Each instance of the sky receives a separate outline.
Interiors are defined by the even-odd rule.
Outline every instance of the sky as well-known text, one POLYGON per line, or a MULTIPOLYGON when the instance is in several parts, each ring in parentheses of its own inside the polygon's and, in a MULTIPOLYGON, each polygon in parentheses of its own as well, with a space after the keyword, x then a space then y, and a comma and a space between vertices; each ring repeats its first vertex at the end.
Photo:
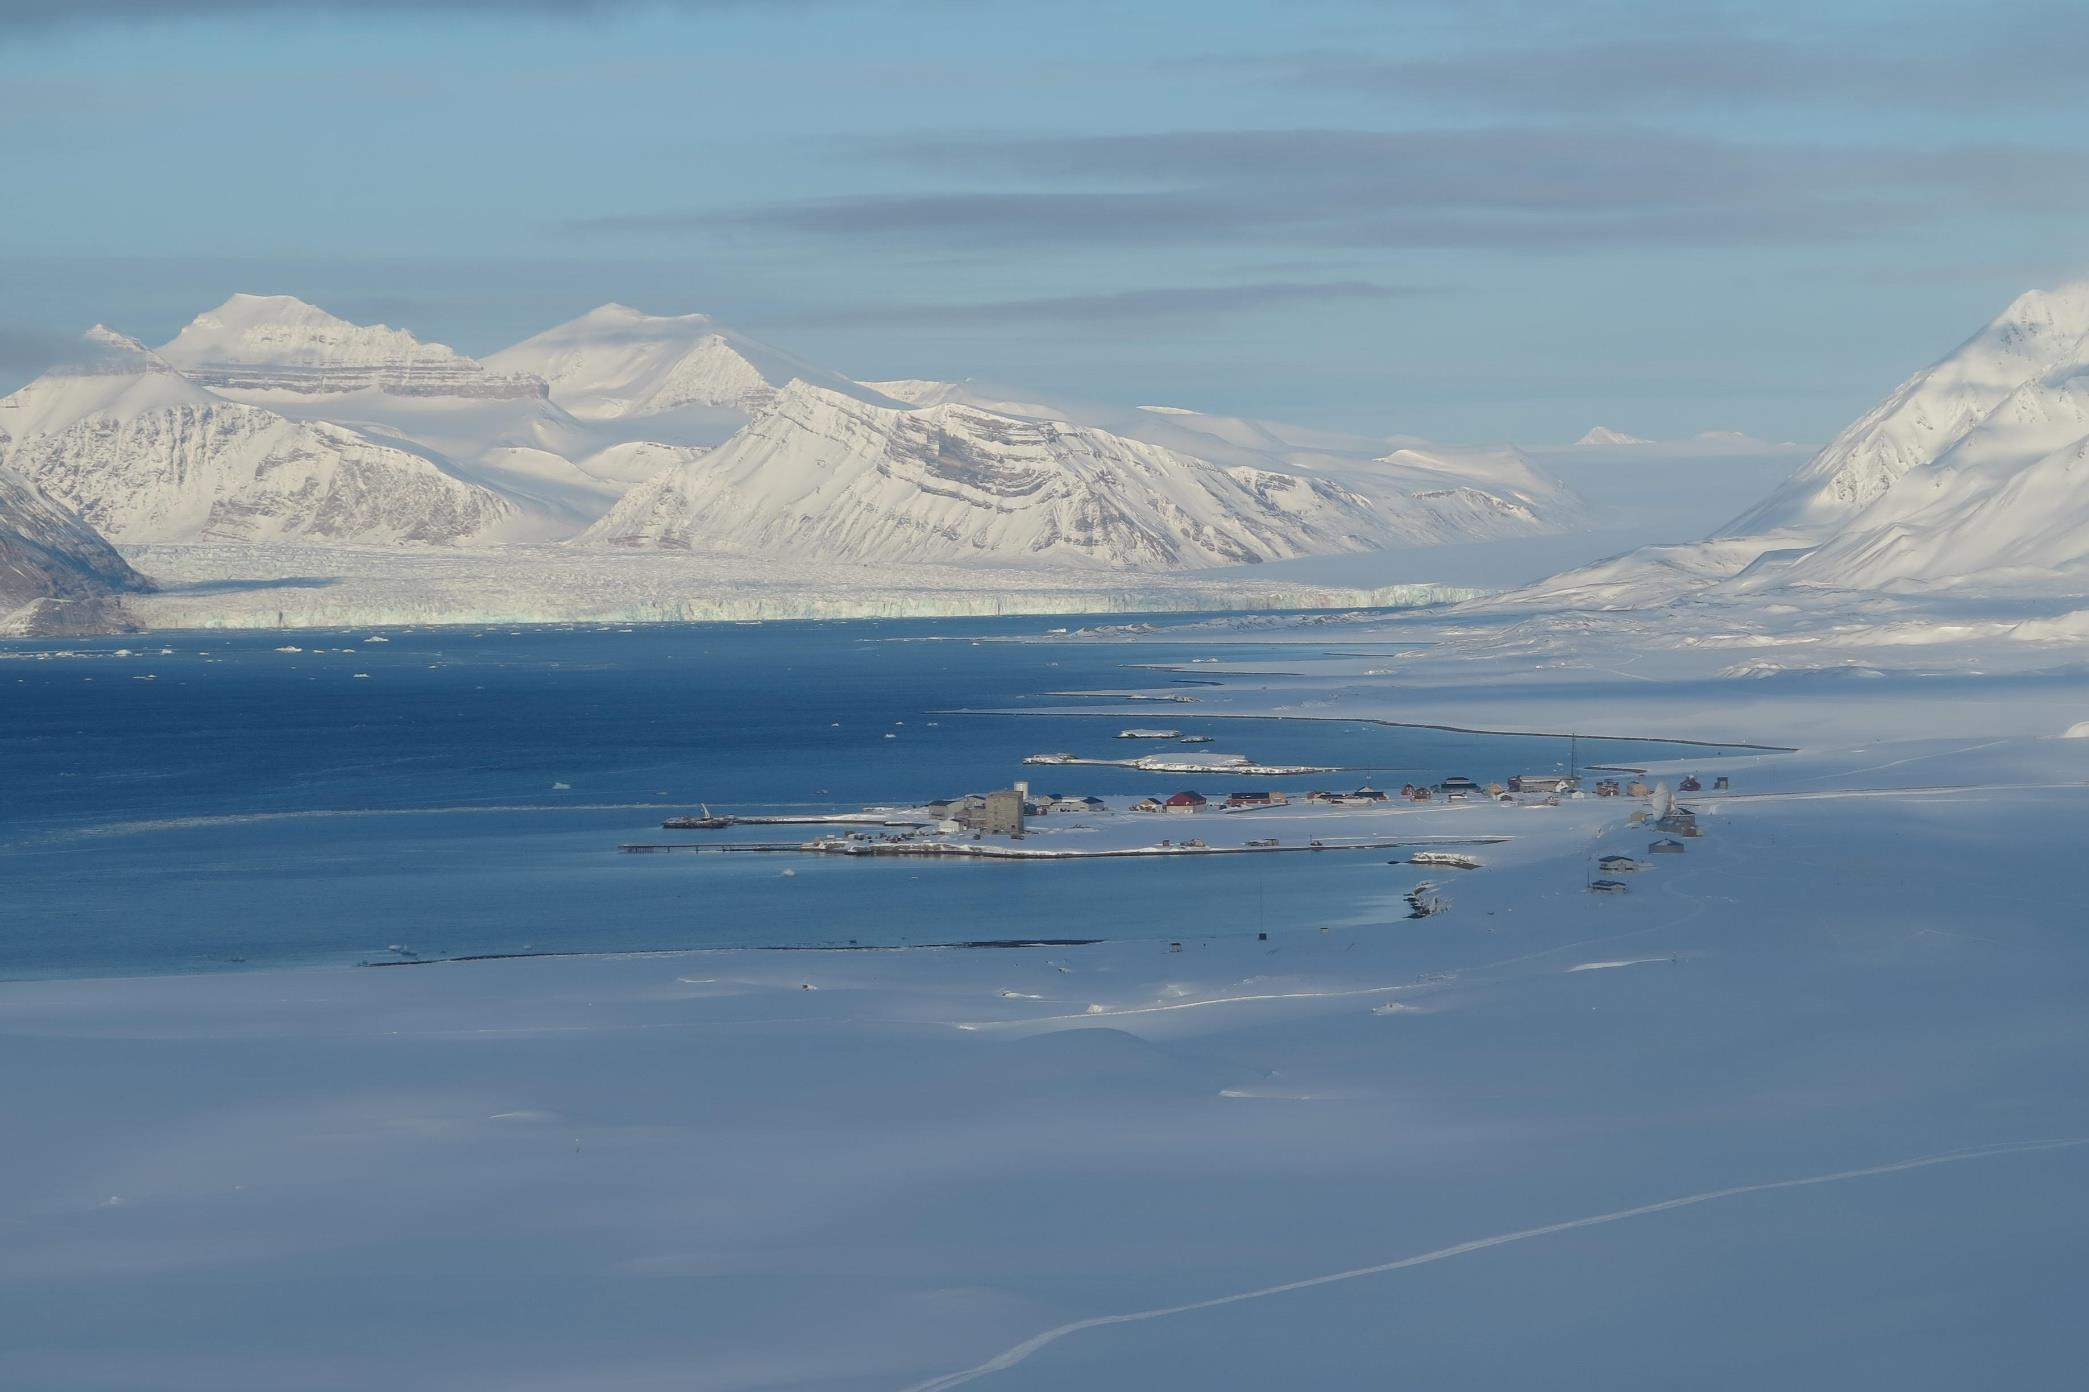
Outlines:
POLYGON ((1196 4, 894 0, 0 0, 0 391, 27 381, 96 320, 157 344, 232 292, 285 293, 482 354, 611 299, 667 314, 702 310, 851 376, 960 378, 1097 402, 1162 404, 1446 440, 1567 441, 1596 423, 1666 439, 1712 428, 1819 441, 2029 288, 2089 275, 2089 6, 2070 3, 1524 3, 1520 0, 1203 0, 1196 4))

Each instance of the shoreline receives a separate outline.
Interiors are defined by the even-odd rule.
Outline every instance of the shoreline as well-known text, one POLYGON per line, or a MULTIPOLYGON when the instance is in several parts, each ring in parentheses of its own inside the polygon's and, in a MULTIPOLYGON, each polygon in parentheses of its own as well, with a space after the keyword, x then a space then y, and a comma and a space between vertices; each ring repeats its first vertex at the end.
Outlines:
MULTIPOLYGON (((1421 729, 1461 734, 1684 746, 1694 748, 1744 750, 1753 753, 1793 754, 1803 752, 1803 747, 1770 745, 1746 741, 1722 741, 1660 736, 1611 735, 1569 731, 1509 730, 1421 721, 1403 721, 1359 715, 1329 716, 1242 712, 1198 711, 1196 719, 1271 720, 1329 723, 1359 723, 1391 728, 1421 729)), ((948 708, 929 711, 930 715, 973 716, 1069 717, 1123 719, 1133 713, 1124 711, 1028 710, 998 708, 948 708)))

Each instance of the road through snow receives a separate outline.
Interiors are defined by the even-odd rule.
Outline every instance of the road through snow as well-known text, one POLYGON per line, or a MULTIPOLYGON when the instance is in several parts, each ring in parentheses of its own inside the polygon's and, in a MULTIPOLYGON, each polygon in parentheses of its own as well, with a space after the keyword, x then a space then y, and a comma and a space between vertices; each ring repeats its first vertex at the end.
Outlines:
POLYGON ((903 1392, 942 1392, 1014 1366, 1056 1341, 1088 1329, 1141 1322, 1241 1303, 1421 1266, 1504 1245, 1753 1194, 1850 1181, 1984 1159, 2089 1146, 2089 1136, 2002 1143, 1912 1158, 1873 1166, 1710 1190, 1642 1205, 1489 1236, 1374 1265, 1340 1271, 1187 1303, 1132 1312, 1090 1317, 1048 1329, 975 1366, 910 1385, 903 1392))

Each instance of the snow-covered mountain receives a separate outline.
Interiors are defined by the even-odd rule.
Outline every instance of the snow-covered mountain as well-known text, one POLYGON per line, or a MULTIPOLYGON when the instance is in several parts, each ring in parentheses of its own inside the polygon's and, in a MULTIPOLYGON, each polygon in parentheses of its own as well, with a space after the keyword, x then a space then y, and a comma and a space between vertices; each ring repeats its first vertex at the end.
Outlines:
POLYGON ((1553 577, 1514 599, 1633 607, 1691 591, 1739 595, 1794 588, 1864 591, 1947 589, 2089 593, 2089 283, 2027 294, 1959 349, 1902 384, 1763 501, 1704 543, 1646 549, 1553 577))
POLYGON ((447 543, 507 536, 521 517, 517 505, 488 488, 454 477, 421 453, 327 422, 292 420, 264 408, 227 400, 196 383, 135 341, 98 325, 87 337, 80 363, 50 372, 0 402, 0 461, 37 484, 114 541, 284 540, 447 543))
POLYGON ((27 479, 12 470, 0 466, 0 632, 109 627, 108 602, 123 594, 144 592, 151 587, 102 536, 27 479))
POLYGON ((617 482, 590 474, 573 462, 609 442, 551 401, 544 381, 528 374, 498 373, 442 344, 423 342, 409 332, 382 325, 359 325, 290 296, 240 295, 196 319, 159 351, 163 359, 215 394, 297 420, 334 424, 437 461, 446 472, 504 495, 519 511, 511 532, 543 540, 568 536, 603 513, 624 490, 617 482))
POLYGON ((1991 421, 2015 394, 2050 373, 2076 371, 2089 355, 2089 281, 2051 290, 2024 293, 1991 323, 1944 358, 1907 379, 1886 398, 1851 424, 1772 496, 1721 530, 1723 536, 1797 530, 1819 534, 1865 510, 1911 470, 1930 464, 1991 421))
POLYGON ((769 409, 718 449, 673 467, 638 487, 580 539, 584 544, 721 549, 808 560, 1075 564, 1124 569, 1216 566, 1382 547, 1423 533, 1434 539, 1543 530, 1547 524, 1528 500, 1475 486, 1468 476, 1392 456, 1341 478, 1246 464, 1230 465, 1086 425, 1001 414, 953 400, 918 408, 886 407, 800 381, 780 392, 769 409))
POLYGON ((1592 448, 1626 446, 1642 446, 1654 443, 1649 439, 1629 434, 1598 424, 1590 429, 1574 443, 1578 446, 1592 448))
POLYGON ((784 386, 796 378, 847 395, 883 400, 857 384, 731 329, 702 313, 658 317, 613 302, 491 355, 486 365, 501 373, 532 375, 548 383, 551 399, 583 421, 622 420, 722 411, 740 419, 767 406, 784 386))
POLYGON ((372 390, 403 396, 443 396, 493 399, 546 396, 546 383, 528 374, 496 372, 445 345, 421 341, 410 332, 381 325, 358 325, 291 296, 236 294, 215 309, 197 316, 175 338, 157 349, 160 357, 199 384, 222 394, 255 393, 335 394, 372 390))

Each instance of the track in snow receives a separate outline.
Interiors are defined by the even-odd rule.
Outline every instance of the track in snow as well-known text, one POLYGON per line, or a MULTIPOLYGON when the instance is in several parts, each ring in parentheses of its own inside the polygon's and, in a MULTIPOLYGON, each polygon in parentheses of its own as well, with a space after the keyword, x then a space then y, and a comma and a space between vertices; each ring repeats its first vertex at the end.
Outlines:
POLYGON ((1210 1309, 1416 1267, 1504 1245, 1747 1195, 1848 1181, 1988 1158, 2089 1146, 2089 1136, 2006 1143, 1942 1153, 1856 1169, 1723 1188, 1486 1237, 1374 1265, 1330 1273, 1203 1300, 1133 1312, 1096 1316, 1057 1326, 1032 1337, 975 1366, 910 1385, 904 1392, 942 1392, 1014 1366, 1057 1340, 1088 1329, 1141 1322, 1210 1309))

